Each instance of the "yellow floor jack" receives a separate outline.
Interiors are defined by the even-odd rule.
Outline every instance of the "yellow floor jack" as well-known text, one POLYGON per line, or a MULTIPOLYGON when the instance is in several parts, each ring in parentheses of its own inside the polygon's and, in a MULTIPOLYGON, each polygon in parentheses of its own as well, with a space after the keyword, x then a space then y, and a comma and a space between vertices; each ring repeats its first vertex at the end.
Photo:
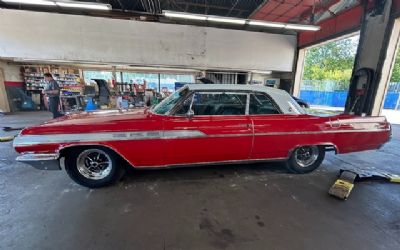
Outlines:
POLYGON ((0 137, 0 142, 6 142, 11 141, 16 137, 14 136, 7 136, 5 137, 0 137))
MULTIPOLYGON (((4 137, 0 137, 0 142, 6 142, 11 141, 16 137, 14 136, 6 136, 4 137)), ((22 130, 23 129, 22 127, 20 128, 4 127, 3 126, 3 131, 9 132, 10 131, 22 130)))
POLYGON ((332 186, 329 191, 329 194, 339 199, 346 200, 349 196, 351 192, 354 187, 354 182, 371 181, 379 181, 396 183, 400 183, 400 176, 387 173, 383 172, 367 171, 361 170, 348 170, 340 169, 340 173, 339 177, 332 186))

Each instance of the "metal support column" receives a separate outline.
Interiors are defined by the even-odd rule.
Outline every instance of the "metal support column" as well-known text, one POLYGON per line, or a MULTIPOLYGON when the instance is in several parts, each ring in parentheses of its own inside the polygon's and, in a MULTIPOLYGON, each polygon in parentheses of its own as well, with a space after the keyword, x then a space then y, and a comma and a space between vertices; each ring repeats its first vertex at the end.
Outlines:
POLYGON ((112 66, 112 78, 114 91, 116 92, 120 91, 118 90, 117 79, 116 66, 112 66))
POLYGON ((161 93, 161 75, 162 74, 158 73, 158 92, 161 93))
POLYGON ((292 89, 292 94, 297 97, 301 96, 300 95, 300 89, 301 81, 304 69, 304 65, 306 49, 301 49, 298 51, 297 62, 296 71, 294 79, 294 83, 292 89))
MULTIPOLYGON (((375 0, 375 8, 365 12, 361 29, 360 38, 354 66, 352 79, 350 86, 345 108, 345 113, 352 113, 370 115, 378 115, 384 97, 385 91, 381 91, 388 82, 381 82, 385 61, 387 56, 394 56, 387 53, 390 38, 394 21, 390 17, 392 0, 375 0)), ((368 1, 364 1, 366 11, 367 7, 368 1)))

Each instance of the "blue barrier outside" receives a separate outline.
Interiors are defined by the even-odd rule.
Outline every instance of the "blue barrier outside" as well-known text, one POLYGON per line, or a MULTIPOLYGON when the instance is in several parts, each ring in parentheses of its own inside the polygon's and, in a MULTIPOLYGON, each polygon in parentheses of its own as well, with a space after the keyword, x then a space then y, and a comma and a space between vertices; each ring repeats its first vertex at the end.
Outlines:
POLYGON ((400 93, 392 92, 388 92, 385 99, 384 105, 384 109, 395 109, 400 93))
MULTIPOLYGON (((308 103, 312 105, 317 105, 335 107, 344 107, 346 101, 347 95, 347 91, 322 91, 304 90, 300 90, 300 98, 308 103)), ((385 99, 384 105, 384 109, 395 109, 400 93, 398 92, 388 92, 385 99)))
POLYGON ((307 90, 301 90, 300 93, 300 98, 304 100, 308 103, 312 105, 330 106, 333 107, 344 107, 345 105, 346 100, 347 96, 347 91, 330 91, 330 92, 307 90))

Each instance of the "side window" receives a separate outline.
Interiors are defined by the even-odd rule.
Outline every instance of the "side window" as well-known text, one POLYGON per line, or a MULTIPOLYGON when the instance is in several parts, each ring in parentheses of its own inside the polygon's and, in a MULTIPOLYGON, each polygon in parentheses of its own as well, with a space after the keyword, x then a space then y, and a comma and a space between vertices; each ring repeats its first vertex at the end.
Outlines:
POLYGON ((257 94, 252 94, 250 95, 249 114, 280 114, 279 110, 278 110, 267 95, 259 93, 255 93, 257 94))
POLYGON ((194 115, 245 115, 246 107, 246 94, 234 93, 211 93, 203 92, 201 93, 195 93, 192 106, 192 110, 194 111, 194 115))
POLYGON ((175 115, 186 115, 188 112, 193 99, 193 95, 189 95, 183 102, 177 110, 176 109, 175 115))

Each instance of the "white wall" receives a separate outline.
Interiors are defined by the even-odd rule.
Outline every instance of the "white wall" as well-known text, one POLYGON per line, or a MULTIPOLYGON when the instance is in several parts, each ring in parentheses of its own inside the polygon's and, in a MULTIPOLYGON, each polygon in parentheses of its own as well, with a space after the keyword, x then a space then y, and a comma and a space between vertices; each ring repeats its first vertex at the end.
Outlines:
POLYGON ((207 69, 262 70, 291 71, 296 44, 296 37, 294 36, 192 26, 154 23, 82 16, 0 9, 0 57, 52 60, 83 61, 97 63, 149 65, 157 65, 190 68, 207 69))
POLYGON ((20 70, 20 66, 12 64, 9 63, 4 61, 0 61, 0 69, 3 69, 4 75, 4 80, 7 81, 16 82, 20 82, 24 81, 21 74, 20 70))

